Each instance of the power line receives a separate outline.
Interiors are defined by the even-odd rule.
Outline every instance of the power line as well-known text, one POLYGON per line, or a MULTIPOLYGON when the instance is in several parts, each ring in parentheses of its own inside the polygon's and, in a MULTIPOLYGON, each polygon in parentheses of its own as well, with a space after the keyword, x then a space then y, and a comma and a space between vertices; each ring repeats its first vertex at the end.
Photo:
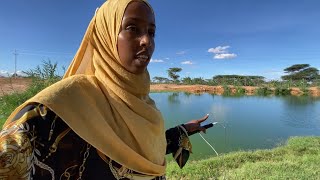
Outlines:
POLYGON ((14 52, 15 53, 13 53, 15 57, 14 59, 15 61, 15 67, 14 70, 15 68, 14 73, 14 77, 17 77, 17 57, 19 54, 18 55, 16 48, 14 52))

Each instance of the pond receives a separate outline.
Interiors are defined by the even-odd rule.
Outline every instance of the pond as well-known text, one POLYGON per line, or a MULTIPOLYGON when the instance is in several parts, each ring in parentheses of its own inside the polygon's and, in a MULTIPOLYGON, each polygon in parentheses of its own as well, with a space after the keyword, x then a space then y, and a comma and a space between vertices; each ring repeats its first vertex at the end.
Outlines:
MULTIPOLYGON (((252 96, 230 97, 207 94, 200 95, 187 93, 151 93, 150 95, 155 101, 165 119, 165 125, 168 128, 187 122, 192 119, 198 119, 202 117, 206 114, 210 115, 207 121, 219 123, 210 129, 203 136, 214 148, 219 153, 225 153, 233 151, 242 150, 269 149, 284 144, 290 136, 320 136, 320 99, 316 99, 309 96, 298 97, 292 96, 279 97, 275 96, 267 97, 252 96)), ((198 134, 191 136, 193 150, 192 159, 202 159, 216 154, 214 152, 198 134)))

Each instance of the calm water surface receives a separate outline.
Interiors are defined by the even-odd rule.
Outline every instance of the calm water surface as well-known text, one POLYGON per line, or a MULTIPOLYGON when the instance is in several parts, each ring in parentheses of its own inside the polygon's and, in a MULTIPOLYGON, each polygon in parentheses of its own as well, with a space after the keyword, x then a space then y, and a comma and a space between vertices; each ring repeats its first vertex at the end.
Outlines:
MULTIPOLYGON (((206 114, 210 114, 208 121, 215 121, 220 122, 203 135, 210 144, 215 148, 218 153, 224 153, 239 150, 244 150, 265 149, 274 147, 285 143, 290 136, 309 136, 313 135, 320 136, 320 99, 316 99, 309 97, 295 97, 291 96, 285 97, 260 97, 254 96, 232 97, 227 97, 208 94, 199 95, 184 93, 151 93, 150 96, 155 100, 165 119, 166 127, 169 128, 188 121, 192 119, 198 119, 206 114)), ((191 138, 193 149, 192 159, 201 159, 215 154, 213 150, 206 144, 199 135, 193 135, 191 138)))

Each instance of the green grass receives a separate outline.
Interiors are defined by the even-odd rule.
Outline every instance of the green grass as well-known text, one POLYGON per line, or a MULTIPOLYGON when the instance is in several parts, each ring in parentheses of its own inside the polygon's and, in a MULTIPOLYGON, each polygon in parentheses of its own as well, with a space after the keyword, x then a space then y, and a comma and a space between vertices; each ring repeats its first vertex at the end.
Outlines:
POLYGON ((286 145, 269 150, 260 150, 249 152, 235 152, 199 161, 189 161, 185 167, 181 169, 173 162, 169 162, 167 168, 167 175, 168 179, 238 179, 272 179, 276 180, 281 179, 306 179, 310 180, 315 179, 320 179, 320 137, 294 137, 289 139, 286 145))
POLYGON ((15 93, 5 95, 0 97, 0 129, 2 129, 2 127, 7 118, 14 110, 16 108, 27 100, 32 97, 43 89, 47 87, 55 82, 56 82, 61 78, 54 78, 45 80, 36 78, 33 78, 32 82, 25 92, 13 92, 15 93))
MULTIPOLYGON (((0 130, 2 129, 2 125, 3 125, 7 118, 14 110, 16 108, 27 100, 32 97, 45 88, 58 81, 62 78, 61 77, 57 75, 56 71, 57 69, 57 63, 53 63, 49 60, 45 61, 43 61, 43 63, 35 68, 25 72, 24 73, 28 75, 28 77, 32 79, 32 83, 29 86, 26 91, 22 92, 15 92, 11 94, 4 94, 6 95, 0 97, 0 130)), ((11 81, 10 77, 9 80, 11 81)))

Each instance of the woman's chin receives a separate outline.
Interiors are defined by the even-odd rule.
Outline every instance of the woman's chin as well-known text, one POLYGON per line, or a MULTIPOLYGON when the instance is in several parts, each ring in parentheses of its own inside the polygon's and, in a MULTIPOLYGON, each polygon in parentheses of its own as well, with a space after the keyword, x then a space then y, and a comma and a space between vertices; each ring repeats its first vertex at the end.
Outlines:
POLYGON ((147 68, 145 67, 136 67, 129 70, 128 68, 127 70, 132 73, 137 75, 145 73, 147 68))

